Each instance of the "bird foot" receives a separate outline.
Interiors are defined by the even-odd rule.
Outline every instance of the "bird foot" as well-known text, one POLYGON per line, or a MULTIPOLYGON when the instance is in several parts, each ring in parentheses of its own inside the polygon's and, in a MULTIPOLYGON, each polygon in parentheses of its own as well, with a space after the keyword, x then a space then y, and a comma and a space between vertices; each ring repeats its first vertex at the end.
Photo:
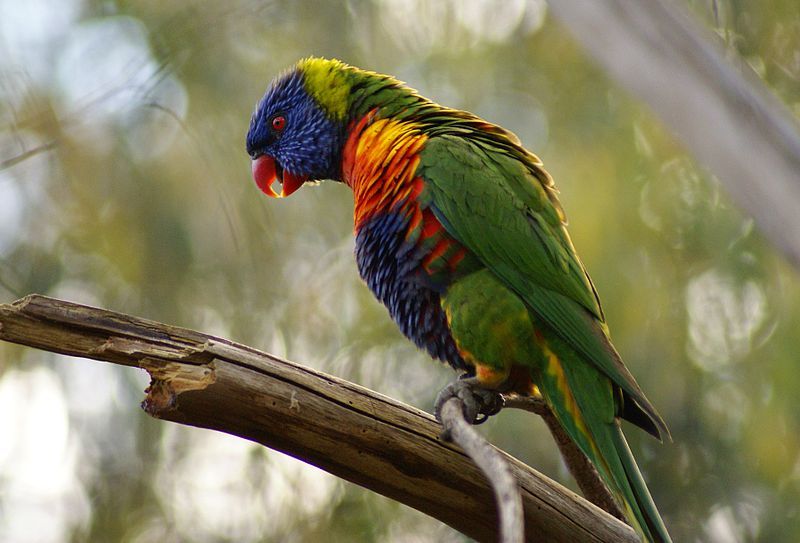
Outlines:
POLYGON ((462 401, 463 413, 466 420, 473 425, 482 424, 491 416, 496 414, 504 407, 504 401, 502 396, 499 392, 482 387, 475 377, 467 377, 452 382, 445 386, 438 394, 434 404, 434 413, 437 420, 441 423, 441 410, 446 401, 454 397, 462 401))

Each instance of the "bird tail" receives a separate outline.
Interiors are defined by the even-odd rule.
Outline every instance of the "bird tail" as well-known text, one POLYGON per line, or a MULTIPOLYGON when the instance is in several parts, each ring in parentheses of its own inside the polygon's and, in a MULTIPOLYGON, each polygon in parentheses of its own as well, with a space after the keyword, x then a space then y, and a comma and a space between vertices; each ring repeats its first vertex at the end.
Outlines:
POLYGON ((607 439, 613 447, 612 453, 603 457, 600 463, 605 463, 611 473, 602 473, 607 470, 597 470, 605 475, 606 483, 610 485, 618 501, 622 504, 627 517, 631 522, 634 528, 646 541, 656 543, 671 543, 671 539, 668 533, 620 427, 620 421, 616 420, 611 424, 606 424, 604 429, 599 431, 607 434, 607 439))
POLYGON ((658 512, 620 427, 615 388, 608 378, 591 365, 582 360, 570 348, 564 349, 556 340, 552 346, 558 348, 559 354, 570 359, 563 362, 547 345, 542 345, 546 363, 538 383, 540 391, 564 430, 590 460, 624 512, 629 522, 647 543, 671 543, 671 539, 658 512))

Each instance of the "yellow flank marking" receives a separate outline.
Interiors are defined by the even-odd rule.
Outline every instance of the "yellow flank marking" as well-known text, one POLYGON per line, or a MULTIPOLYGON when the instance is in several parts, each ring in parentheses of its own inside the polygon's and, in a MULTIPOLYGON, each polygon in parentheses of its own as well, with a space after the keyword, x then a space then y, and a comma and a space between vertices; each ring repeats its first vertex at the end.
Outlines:
POLYGON ((474 363, 476 371, 476 376, 479 383, 487 388, 496 388, 506 381, 510 372, 510 368, 507 370, 501 370, 482 364, 478 363, 474 363))
POLYGON ((450 306, 444 303, 444 297, 440 298, 440 306, 444 309, 446 318, 449 327, 451 324, 452 320, 452 316, 450 308, 450 306))
MULTIPOLYGON (((575 398, 570 389, 565 373, 558 357, 549 347, 545 341, 540 341, 540 347, 547 360, 547 366, 546 371, 550 376, 554 378, 557 387, 563 396, 566 409, 574 421, 579 430, 586 435, 591 436, 588 431, 585 425, 582 414, 575 398)), ((593 443, 593 438, 589 441, 593 443)))
POLYGON ((571 391, 562 365, 556 354, 552 352, 544 339, 539 336, 537 341, 547 359, 546 373, 555 379, 557 387, 564 397, 564 403, 578 430, 587 437, 594 456, 591 460, 601 474, 607 485, 611 485, 611 490, 627 512, 626 516, 630 519, 634 518, 630 505, 618 489, 618 483, 614 480, 611 469, 603 453, 599 450, 593 435, 588 431, 582 414, 574 396, 571 391))

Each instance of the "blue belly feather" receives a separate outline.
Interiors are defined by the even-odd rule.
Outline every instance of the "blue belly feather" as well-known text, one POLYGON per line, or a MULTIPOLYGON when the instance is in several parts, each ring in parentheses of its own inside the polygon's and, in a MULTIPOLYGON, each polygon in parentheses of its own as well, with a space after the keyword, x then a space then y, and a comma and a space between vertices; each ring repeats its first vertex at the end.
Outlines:
POLYGON ((403 334, 434 358, 447 362, 455 369, 466 371, 468 366, 460 355, 450 332, 446 317, 440 303, 440 295, 447 285, 433 284, 421 266, 422 256, 416 246, 406 241, 405 236, 408 226, 408 218, 402 212, 391 212, 375 216, 362 225, 356 235, 356 260, 361 276, 375 295, 386 307, 403 334))

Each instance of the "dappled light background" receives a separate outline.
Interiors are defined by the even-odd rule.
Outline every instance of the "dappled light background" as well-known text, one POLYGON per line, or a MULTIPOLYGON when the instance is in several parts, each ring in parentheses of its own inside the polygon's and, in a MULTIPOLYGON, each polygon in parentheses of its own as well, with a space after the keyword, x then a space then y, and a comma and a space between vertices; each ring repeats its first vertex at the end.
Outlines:
MULTIPOLYGON (((304 188, 286 201, 267 200, 252 183, 243 141, 252 108, 273 75, 305 55, 324 55, 397 76, 439 103, 473 111, 516 132, 543 160, 559 185, 576 245, 600 292, 617 347, 672 429, 674 443, 662 445, 630 427, 630 442, 676 542, 800 541, 800 282, 797 274, 734 206, 716 179, 696 163, 651 113, 608 80, 549 13, 543 0, 185 2, 61 0, 0 1, 0 303, 35 292, 114 309, 227 337, 343 377, 427 410, 452 374, 407 343, 358 278, 353 258, 351 195, 335 182, 304 188)), ((160 541, 339 541, 456 542, 466 538, 424 515, 287 457, 233 437, 152 420, 137 408, 148 379, 144 372, 0 343, 0 540, 9 542, 120 541, 140 543, 160 541)), ((723 40, 731 55, 741 55, 795 113, 800 113, 800 8, 795 0, 692 0, 691 12, 723 40)), ((504 412, 483 427, 493 442, 550 476, 574 488, 543 424, 531 414, 504 412)))

